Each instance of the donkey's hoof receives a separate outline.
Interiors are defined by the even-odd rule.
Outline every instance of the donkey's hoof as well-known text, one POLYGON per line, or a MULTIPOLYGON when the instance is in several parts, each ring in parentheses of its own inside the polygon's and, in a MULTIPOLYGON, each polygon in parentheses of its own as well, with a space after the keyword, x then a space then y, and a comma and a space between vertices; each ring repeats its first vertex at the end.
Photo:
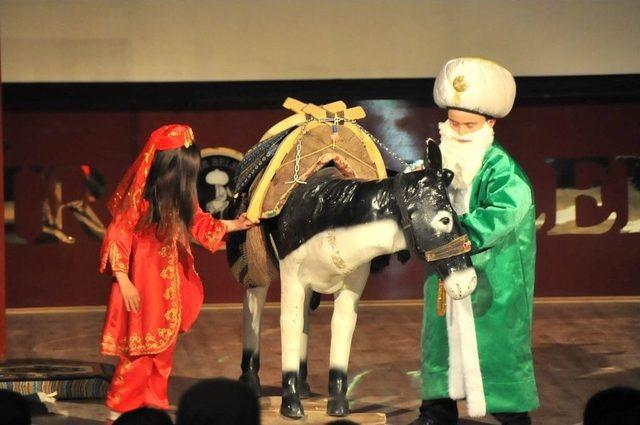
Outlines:
POLYGON ((257 398, 261 396, 262 392, 261 391, 261 386, 259 376, 255 373, 245 372, 239 377, 239 381, 243 383, 249 387, 254 393, 257 398))
POLYGON ((302 380, 298 383, 298 387, 300 398, 302 399, 306 399, 310 398, 312 394, 308 383, 306 380, 302 380))
POLYGON ((304 410, 298 396, 291 395, 287 396, 283 396, 280 409, 280 414, 286 417, 294 419, 299 419, 304 417, 304 410))
POLYGON ((330 416, 343 417, 349 415, 350 413, 349 400, 344 396, 336 396, 338 397, 328 399, 327 410, 327 414, 330 416))

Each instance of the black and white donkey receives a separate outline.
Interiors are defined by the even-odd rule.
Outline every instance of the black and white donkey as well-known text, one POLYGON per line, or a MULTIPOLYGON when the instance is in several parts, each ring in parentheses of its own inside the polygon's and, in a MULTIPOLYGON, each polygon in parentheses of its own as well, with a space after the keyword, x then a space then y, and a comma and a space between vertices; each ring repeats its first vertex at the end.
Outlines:
MULTIPOLYGON (((277 251, 281 283, 282 399, 280 414, 292 418, 299 418, 305 415, 300 399, 309 393, 306 375, 309 301, 313 292, 334 295, 334 310, 331 322, 331 334, 328 415, 344 416, 350 413, 347 397, 347 374, 351 343, 357 317, 358 304, 369 274, 371 261, 377 257, 409 249, 415 254, 432 263, 443 281, 446 291, 452 298, 459 299, 469 295, 476 286, 476 275, 469 258, 470 243, 463 234, 445 190, 453 178, 452 172, 442 168, 441 153, 436 143, 428 142, 425 156, 425 169, 377 181, 365 181, 343 178, 335 168, 322 169, 293 191, 277 218, 262 221, 277 251)), ((244 304, 243 373, 240 379, 258 388, 260 320, 267 287, 248 288, 244 304)))

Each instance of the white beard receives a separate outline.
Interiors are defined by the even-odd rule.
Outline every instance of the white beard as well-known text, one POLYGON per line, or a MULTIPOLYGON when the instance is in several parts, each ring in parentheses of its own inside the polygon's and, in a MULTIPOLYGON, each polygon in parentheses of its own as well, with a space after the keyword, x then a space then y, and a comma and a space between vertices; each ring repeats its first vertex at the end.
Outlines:
POLYGON ((449 196, 454 210, 460 215, 468 212, 471 186, 474 178, 480 169, 486 152, 493 142, 494 136, 493 128, 486 123, 481 129, 461 136, 452 128, 448 120, 439 124, 441 139, 440 148, 443 160, 443 167, 454 172, 454 178, 448 189, 449 196))

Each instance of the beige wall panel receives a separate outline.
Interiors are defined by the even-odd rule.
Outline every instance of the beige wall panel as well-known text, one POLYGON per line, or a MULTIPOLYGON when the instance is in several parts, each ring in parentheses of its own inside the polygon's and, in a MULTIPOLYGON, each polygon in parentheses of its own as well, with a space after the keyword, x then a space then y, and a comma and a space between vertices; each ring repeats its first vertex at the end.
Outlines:
POLYGON ((0 0, 0 31, 4 82, 35 81, 212 81, 354 78, 410 78, 433 77, 446 59, 463 55, 483 56, 501 62, 517 75, 567 75, 640 73, 640 1, 596 0, 482 0, 414 1, 392 0, 272 0, 268 1, 122 0, 0 0))

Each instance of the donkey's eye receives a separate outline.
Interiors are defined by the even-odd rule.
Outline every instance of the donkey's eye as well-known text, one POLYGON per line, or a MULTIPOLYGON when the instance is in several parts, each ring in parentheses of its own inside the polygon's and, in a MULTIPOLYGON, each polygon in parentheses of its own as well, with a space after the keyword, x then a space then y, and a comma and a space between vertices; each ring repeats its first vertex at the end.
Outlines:
POLYGON ((451 213, 443 210, 444 211, 439 211, 431 221, 431 225, 434 230, 439 233, 449 233, 452 231, 453 223, 453 219, 451 213))

